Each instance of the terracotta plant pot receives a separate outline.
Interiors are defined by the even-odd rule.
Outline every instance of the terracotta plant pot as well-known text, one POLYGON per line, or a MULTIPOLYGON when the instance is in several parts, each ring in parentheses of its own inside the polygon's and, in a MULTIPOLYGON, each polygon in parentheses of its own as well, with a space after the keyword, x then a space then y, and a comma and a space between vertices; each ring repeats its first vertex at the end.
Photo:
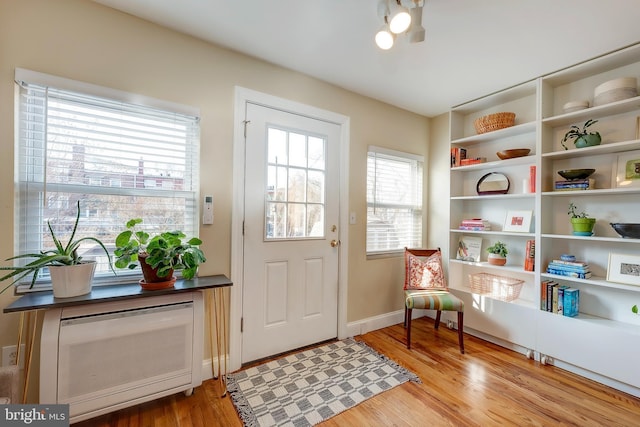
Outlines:
POLYGON ((147 254, 139 254, 139 260, 142 270, 144 279, 140 280, 139 283, 143 289, 152 290, 162 289, 172 287, 176 281, 176 279, 173 275, 173 269, 164 277, 158 277, 156 269, 153 268, 146 262, 147 254))
POLYGON ((500 266, 504 266, 506 264, 507 258, 501 256, 497 254, 490 253, 488 256, 488 260, 489 264, 500 266))

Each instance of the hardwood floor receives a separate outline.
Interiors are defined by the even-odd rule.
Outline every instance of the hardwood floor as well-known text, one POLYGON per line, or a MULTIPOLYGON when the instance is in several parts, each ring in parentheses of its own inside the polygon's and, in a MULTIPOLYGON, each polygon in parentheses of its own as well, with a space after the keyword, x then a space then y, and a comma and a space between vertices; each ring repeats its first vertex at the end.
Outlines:
MULTIPOLYGON (((422 318, 413 322, 411 351, 406 349, 404 327, 400 324, 355 337, 415 373, 423 380, 421 384, 407 383, 378 395, 343 413, 322 423, 322 427, 403 426, 491 426, 495 425, 540 426, 572 425, 579 426, 640 426, 640 399, 607 387, 560 369, 527 359, 522 355, 465 334, 465 355, 459 353, 456 332, 443 327, 434 332, 432 319, 422 318)), ((243 426, 229 397, 220 398, 220 381, 208 380, 188 398, 181 393, 75 424, 76 427, 177 427, 200 426, 243 426)))

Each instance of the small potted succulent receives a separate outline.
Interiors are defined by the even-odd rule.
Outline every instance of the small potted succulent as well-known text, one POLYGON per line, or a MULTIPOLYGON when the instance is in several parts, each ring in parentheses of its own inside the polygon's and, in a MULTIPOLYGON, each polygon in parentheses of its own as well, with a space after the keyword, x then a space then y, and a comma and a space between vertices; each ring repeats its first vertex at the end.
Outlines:
POLYGON ((487 248, 486 250, 489 254, 488 259, 489 264, 495 265, 502 266, 506 264, 508 251, 505 243, 498 241, 495 244, 487 248))
POLYGON ((151 237, 149 233, 143 230, 137 230, 136 226, 142 223, 142 218, 130 219, 126 224, 127 229, 116 237, 115 262, 115 267, 133 269, 137 267, 139 262, 142 269, 144 279, 139 282, 144 289, 161 289, 167 287, 172 287, 176 279, 173 275, 174 270, 180 270, 184 279, 192 279, 196 275, 198 266, 206 261, 203 251, 198 246, 203 243, 200 239, 193 237, 185 241, 186 235, 181 231, 163 231, 151 237))
POLYGON ((573 234, 576 235, 591 236, 596 222, 596 218, 590 218, 584 211, 577 214, 577 207, 572 201, 569 205, 568 216, 569 214, 570 218, 573 230, 573 234))
POLYGON ((577 148, 599 145, 601 142, 601 135, 597 132, 590 132, 586 129, 598 122, 596 121, 598 120, 588 119, 581 128, 575 125, 571 126, 568 132, 564 136, 561 143, 565 150, 569 150, 565 143, 571 139, 574 139, 574 143, 577 148))

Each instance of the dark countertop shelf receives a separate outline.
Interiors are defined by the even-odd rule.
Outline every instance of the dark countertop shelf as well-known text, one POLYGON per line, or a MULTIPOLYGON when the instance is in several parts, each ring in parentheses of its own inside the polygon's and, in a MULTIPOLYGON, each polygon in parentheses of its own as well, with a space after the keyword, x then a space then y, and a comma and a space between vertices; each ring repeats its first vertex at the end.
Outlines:
POLYGON ((213 276, 198 277, 191 280, 177 280, 172 288, 151 291, 143 290, 137 282, 131 283, 114 285, 94 286, 89 294, 76 297, 64 298, 54 298, 52 291, 44 291, 27 293, 3 309, 3 313, 8 313, 35 310, 57 308, 79 305, 91 304, 122 300, 141 298, 215 288, 232 286, 232 282, 224 275, 211 275, 213 276))

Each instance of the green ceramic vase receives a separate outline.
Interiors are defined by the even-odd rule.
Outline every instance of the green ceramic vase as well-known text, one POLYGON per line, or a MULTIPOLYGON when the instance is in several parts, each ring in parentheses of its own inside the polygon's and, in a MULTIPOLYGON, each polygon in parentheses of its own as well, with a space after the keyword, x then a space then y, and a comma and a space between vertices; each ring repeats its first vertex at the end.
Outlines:
POLYGON ((585 135, 577 138, 575 142, 576 148, 584 148, 584 147, 600 145, 601 141, 601 137, 599 133, 590 133, 592 134, 585 135))

